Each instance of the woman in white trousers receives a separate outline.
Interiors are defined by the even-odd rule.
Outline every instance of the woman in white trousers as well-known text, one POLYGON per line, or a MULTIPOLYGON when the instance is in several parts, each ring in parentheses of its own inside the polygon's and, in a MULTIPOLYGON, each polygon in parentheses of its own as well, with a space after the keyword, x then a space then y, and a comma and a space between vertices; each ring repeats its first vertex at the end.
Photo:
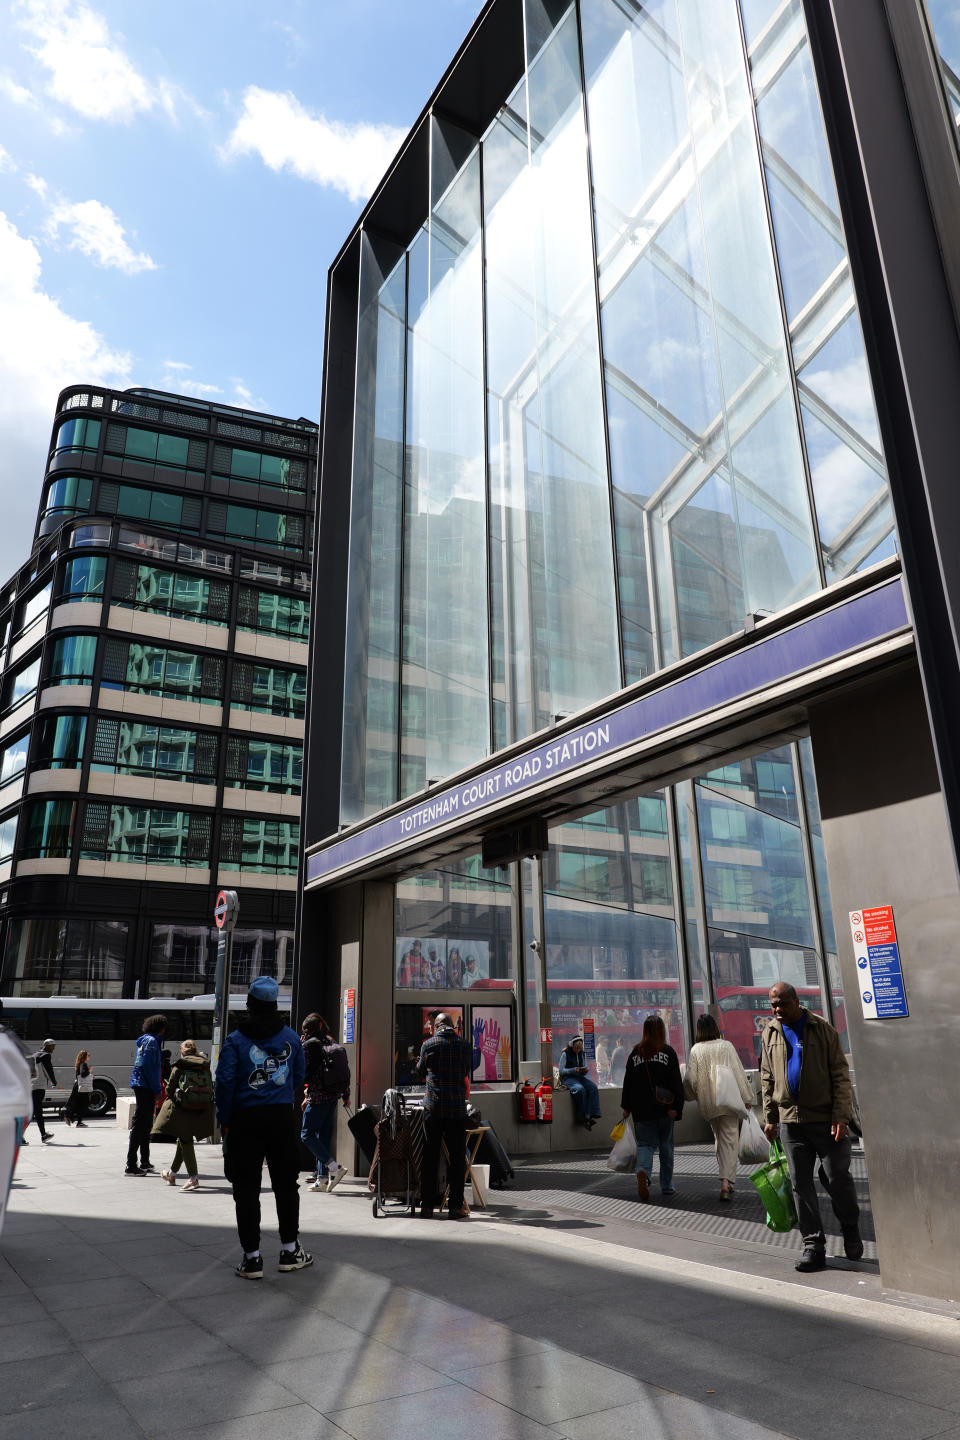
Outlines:
POLYGON ((696 1100, 701 1114, 713 1130, 718 1168, 721 1180, 720 1200, 729 1202, 733 1197, 738 1156, 739 1125, 745 1111, 752 1108, 754 1095, 734 1046, 722 1038, 717 1021, 712 1015, 704 1014, 697 1020, 696 1041, 689 1054, 684 1081, 684 1091, 687 1098, 696 1100))

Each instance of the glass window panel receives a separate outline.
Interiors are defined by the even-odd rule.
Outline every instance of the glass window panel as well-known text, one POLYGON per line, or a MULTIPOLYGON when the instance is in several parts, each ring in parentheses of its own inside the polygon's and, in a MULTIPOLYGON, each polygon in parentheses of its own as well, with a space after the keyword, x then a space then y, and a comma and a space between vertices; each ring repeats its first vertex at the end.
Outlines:
POLYGON ((26 768, 30 737, 28 733, 8 745, 0 753, 0 786, 4 786, 23 774, 26 768))
POLYGON ((927 0, 927 7, 941 61, 941 66, 948 103, 954 118, 955 134, 957 125, 960 125, 960 47, 960 13, 954 0, 927 0))
POLYGON ((13 672, 5 675, 3 682, 3 710, 18 704, 36 691, 38 685, 40 672, 40 656, 13 672))
POLYGON ((41 769, 78 769, 82 763, 87 716, 74 714, 44 715, 37 729, 37 738, 35 754, 35 765, 41 769))
POLYGON ((92 684, 98 638, 94 635, 69 635, 58 638, 54 644, 49 673, 49 684, 85 685, 92 684))
POLYGON ((564 7, 557 24, 538 0, 525 8, 529 47, 539 44, 526 84, 513 95, 484 140, 491 516, 493 636, 497 736, 499 741, 516 739, 620 686, 612 541, 579 50, 574 6, 564 7), (575 562, 571 567, 570 536, 577 535, 575 562))
POLYGON ((41 520, 41 534, 46 534, 62 519, 66 516, 84 513, 89 510, 92 491, 92 481, 89 477, 69 476, 61 476, 48 485, 41 520))
POLYGON ((483 372, 480 216, 480 156, 476 147, 449 184, 440 162, 448 157, 447 145, 463 144, 462 136, 432 120, 432 208, 428 226, 417 242, 417 272, 422 278, 417 314, 412 313, 408 376, 406 555, 416 560, 408 569, 404 654, 404 708, 410 691, 423 691, 423 706, 413 700, 411 712, 424 717, 415 730, 403 725, 405 789, 420 789, 430 777, 460 769, 489 751, 486 577, 486 519, 483 418, 483 372))
POLYGON ((366 376, 366 384, 358 385, 355 417, 349 553, 343 743, 341 782, 341 819, 348 824, 391 803, 397 797, 400 691, 400 585, 402 535, 401 520, 403 473, 406 264, 395 248, 362 236, 358 346, 358 376, 366 376))
POLYGON ((27 858, 70 858, 71 845, 76 806, 72 799, 58 799, 33 802, 25 811, 25 836, 22 854, 27 858))
POLYGON ((171 923, 151 926, 149 969, 149 994, 185 998, 214 992, 216 945, 210 940, 210 926, 171 923))
POLYGON ((33 595, 20 602, 17 607, 14 628, 14 634, 22 634, 45 617, 48 611, 52 592, 52 582, 33 595))
POLYGON ((128 457, 151 460, 156 460, 158 437, 156 433, 129 426, 126 432, 125 453, 128 457))
POLYGON ((158 436, 157 453, 158 462, 180 467, 186 467, 188 456, 188 438, 162 434, 158 436))
POLYGON ((232 451, 230 473, 235 477, 258 480, 261 472, 261 457, 259 453, 235 448, 232 451))
POLYGON ((100 420, 83 417, 75 417, 62 423, 59 429, 56 441, 56 450, 86 449, 96 450, 99 444, 101 425, 100 420))
POLYGON ((106 557, 100 556, 83 555, 69 560, 64 569, 60 598, 64 602, 83 601, 98 601, 103 599, 107 562, 106 557))
POLYGON ((14 852, 17 828, 17 815, 15 813, 0 820, 0 862, 8 861, 12 856, 14 852))

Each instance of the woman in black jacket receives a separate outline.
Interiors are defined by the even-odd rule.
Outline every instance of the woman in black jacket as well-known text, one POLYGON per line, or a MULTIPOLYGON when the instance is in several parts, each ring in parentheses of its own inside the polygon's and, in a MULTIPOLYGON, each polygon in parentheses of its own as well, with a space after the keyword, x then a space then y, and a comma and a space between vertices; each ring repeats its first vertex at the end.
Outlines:
POLYGON ((623 1116, 632 1115, 637 1143, 637 1198, 645 1202, 649 1197, 654 1151, 659 1150, 661 1194, 673 1195, 674 1123, 683 1110, 683 1086, 677 1053, 667 1044, 665 1023, 658 1014, 645 1018, 641 1040, 628 1057, 621 1098, 623 1116))
POLYGON ((92 1090, 90 1058, 90 1050, 82 1049, 77 1055, 75 1063, 75 1080, 64 1113, 64 1119, 68 1126, 74 1122, 79 1129, 85 1127, 86 1123, 84 1119, 92 1090))

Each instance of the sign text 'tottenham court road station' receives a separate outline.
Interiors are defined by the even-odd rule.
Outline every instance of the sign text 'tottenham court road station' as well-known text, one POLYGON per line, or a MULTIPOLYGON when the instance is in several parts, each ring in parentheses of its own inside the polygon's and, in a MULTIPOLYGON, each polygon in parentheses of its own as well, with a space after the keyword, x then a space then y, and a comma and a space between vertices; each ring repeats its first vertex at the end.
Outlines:
POLYGON ((592 727, 479 778, 467 782, 457 789, 400 817, 400 831, 405 837, 448 817, 467 813, 473 808, 523 788, 542 776, 567 767, 571 763, 604 750, 610 743, 610 723, 599 723, 592 727))

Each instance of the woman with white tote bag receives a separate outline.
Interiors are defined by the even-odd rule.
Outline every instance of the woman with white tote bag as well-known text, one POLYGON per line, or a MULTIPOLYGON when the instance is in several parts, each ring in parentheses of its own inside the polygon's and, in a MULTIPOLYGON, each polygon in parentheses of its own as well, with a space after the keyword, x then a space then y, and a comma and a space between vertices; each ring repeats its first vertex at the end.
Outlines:
POLYGON ((696 1101, 701 1114, 713 1130, 718 1168, 721 1180, 720 1200, 729 1202, 733 1197, 737 1164, 739 1124, 752 1106, 754 1095, 733 1044, 723 1039, 714 1016, 703 1014, 697 1020, 696 1041, 689 1054, 684 1081, 685 1096, 696 1101))

